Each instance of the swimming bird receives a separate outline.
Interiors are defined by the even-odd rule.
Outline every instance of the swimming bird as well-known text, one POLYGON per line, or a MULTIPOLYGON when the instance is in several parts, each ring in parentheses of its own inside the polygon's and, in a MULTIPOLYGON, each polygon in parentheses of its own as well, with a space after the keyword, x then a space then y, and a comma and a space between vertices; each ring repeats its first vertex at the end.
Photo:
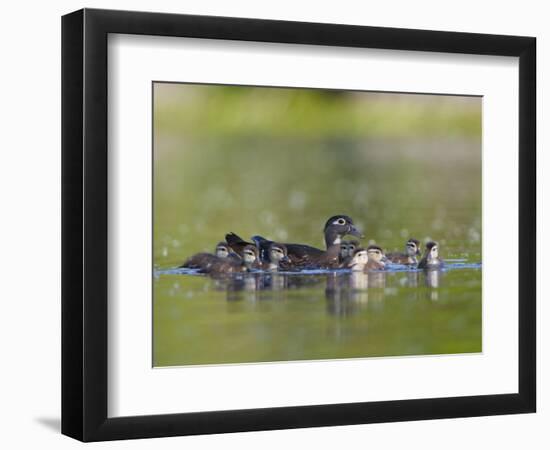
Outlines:
POLYGON ((406 242, 405 247, 405 253, 390 253, 386 255, 387 258, 390 262, 398 264, 409 265, 418 264, 417 256, 421 255, 420 247, 420 243, 418 240, 411 238, 406 242))
POLYGON ((238 260, 231 258, 221 258, 215 257, 215 259, 209 259, 204 265, 200 267, 200 272, 215 276, 241 272, 251 271, 259 267, 258 256, 258 249, 253 245, 244 246, 242 253, 242 259, 238 260))
POLYGON ((216 258, 230 258, 238 260, 242 259, 238 255, 234 253, 225 241, 220 241, 217 245, 215 249, 215 254, 208 253, 204 252, 195 254, 186 260, 179 268, 188 268, 195 269, 200 268, 216 260, 216 258))
POLYGON ((286 245, 274 242, 270 244, 268 252, 268 261, 261 261, 260 266, 262 270, 271 271, 276 271, 282 268, 286 268, 290 262, 288 257, 286 245))
MULTIPOLYGON (((328 219, 323 230, 326 246, 326 250, 322 250, 305 244, 285 243, 290 262, 288 269, 309 268, 335 268, 339 267, 340 245, 344 236, 349 235, 353 235, 359 237, 363 237, 361 232, 355 226, 352 219, 348 216, 344 215, 335 215, 328 219)), ((271 242, 261 236, 254 236, 252 239, 256 244, 260 250, 260 254, 263 255, 271 242)))
POLYGON ((348 264, 348 268, 351 268, 352 271, 361 271, 366 272, 372 270, 382 270, 386 267, 383 261, 384 257, 384 252, 379 246, 372 245, 365 249, 360 247, 356 249, 354 254, 351 260, 348 264))
POLYGON ((341 262, 345 261, 349 256, 349 245, 347 241, 342 241, 340 244, 340 251, 339 255, 340 261, 341 262))
POLYGON ((344 241, 340 244, 339 265, 340 268, 346 268, 351 260, 356 248, 360 246, 359 241, 355 240, 351 240, 349 241, 344 241))
POLYGON ((444 265, 443 260, 439 257, 438 250, 438 246, 437 242, 429 241, 431 242, 426 243, 425 252, 421 260, 418 265, 418 269, 436 269, 440 268, 444 265))

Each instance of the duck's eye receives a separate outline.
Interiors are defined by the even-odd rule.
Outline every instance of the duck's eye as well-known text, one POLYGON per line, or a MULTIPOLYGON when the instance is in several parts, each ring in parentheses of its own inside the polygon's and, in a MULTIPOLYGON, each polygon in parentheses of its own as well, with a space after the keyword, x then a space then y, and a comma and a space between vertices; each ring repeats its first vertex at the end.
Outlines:
POLYGON ((345 219, 341 218, 337 220, 337 224, 341 225, 345 225, 346 222, 345 219))

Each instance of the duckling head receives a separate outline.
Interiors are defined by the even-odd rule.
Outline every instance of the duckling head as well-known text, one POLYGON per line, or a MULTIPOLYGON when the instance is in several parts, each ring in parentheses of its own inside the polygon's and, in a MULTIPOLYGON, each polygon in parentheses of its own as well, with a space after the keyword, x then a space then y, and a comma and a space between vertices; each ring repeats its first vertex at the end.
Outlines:
POLYGON ((227 258, 229 255, 230 251, 229 247, 226 242, 221 241, 223 242, 218 243, 216 247, 215 253, 217 257, 222 258, 227 258))
POLYGON ((350 256, 349 245, 347 241, 342 241, 340 244, 340 251, 339 256, 341 260, 342 260, 350 256))
POLYGON ((382 248, 378 246, 374 245, 371 245, 367 248, 368 258, 378 263, 384 264, 385 256, 385 255, 382 248))
POLYGON ((437 242, 431 241, 427 243, 426 244, 426 256, 429 262, 430 261, 435 260, 439 257, 438 252, 438 246, 437 242))
POLYGON ((406 246, 406 254, 411 257, 417 256, 421 254, 420 247, 420 242, 417 240, 412 238, 407 241, 406 246))
POLYGON ((249 267, 255 262, 258 257, 258 249, 253 245, 246 245, 243 250, 243 260, 246 266, 249 267))
POLYGON ((368 262, 369 257, 366 249, 359 247, 355 251, 350 262, 349 261, 348 267, 353 271, 362 271, 368 262))
POLYGON ((352 257, 354 253, 356 248, 358 248, 360 245, 359 241, 355 240, 351 240, 347 242, 348 248, 348 256, 352 257))
POLYGON ((280 262, 290 262, 287 254, 287 249, 285 245, 276 243, 271 243, 269 251, 270 261, 277 264, 280 262))

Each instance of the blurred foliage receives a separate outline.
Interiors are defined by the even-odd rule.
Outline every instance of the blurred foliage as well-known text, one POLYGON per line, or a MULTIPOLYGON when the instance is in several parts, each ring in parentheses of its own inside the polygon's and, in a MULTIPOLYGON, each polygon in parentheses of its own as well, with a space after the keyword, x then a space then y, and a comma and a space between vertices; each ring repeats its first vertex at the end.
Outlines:
POLYGON ((194 136, 211 136, 243 138, 252 136, 298 138, 314 138, 321 135, 325 138, 345 136, 349 138, 382 137, 423 137, 481 136, 481 117, 480 98, 411 94, 398 94, 312 89, 291 89, 226 86, 205 86, 174 84, 155 84, 155 101, 164 106, 156 111, 155 121, 165 132, 177 132, 183 128, 194 136))

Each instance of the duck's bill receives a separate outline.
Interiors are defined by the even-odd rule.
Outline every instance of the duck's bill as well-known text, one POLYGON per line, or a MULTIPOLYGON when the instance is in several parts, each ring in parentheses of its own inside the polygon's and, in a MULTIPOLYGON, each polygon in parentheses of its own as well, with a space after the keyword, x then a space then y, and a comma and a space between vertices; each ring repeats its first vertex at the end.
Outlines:
POLYGON ((355 236, 362 239, 364 236, 362 232, 358 230, 355 226, 351 225, 349 229, 348 234, 355 236))

